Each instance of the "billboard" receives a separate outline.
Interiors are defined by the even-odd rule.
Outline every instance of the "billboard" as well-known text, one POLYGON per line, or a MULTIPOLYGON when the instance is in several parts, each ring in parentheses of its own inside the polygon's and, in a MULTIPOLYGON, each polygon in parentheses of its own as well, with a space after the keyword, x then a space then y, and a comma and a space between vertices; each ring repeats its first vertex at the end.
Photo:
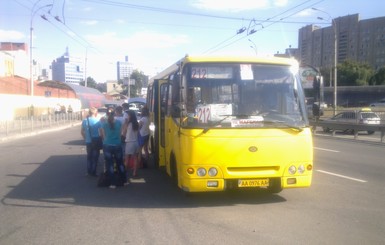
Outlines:
POLYGON ((313 87, 314 78, 317 76, 320 76, 320 74, 316 68, 309 66, 301 66, 299 69, 299 73, 303 88, 306 89, 312 89, 313 87))

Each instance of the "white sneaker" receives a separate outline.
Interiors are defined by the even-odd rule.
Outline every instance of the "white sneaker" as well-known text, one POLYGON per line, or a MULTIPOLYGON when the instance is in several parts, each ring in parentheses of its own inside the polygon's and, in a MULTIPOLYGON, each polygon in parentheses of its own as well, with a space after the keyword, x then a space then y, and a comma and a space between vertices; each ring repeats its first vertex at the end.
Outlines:
POLYGON ((114 185, 110 185, 109 188, 111 189, 115 189, 117 187, 114 185))

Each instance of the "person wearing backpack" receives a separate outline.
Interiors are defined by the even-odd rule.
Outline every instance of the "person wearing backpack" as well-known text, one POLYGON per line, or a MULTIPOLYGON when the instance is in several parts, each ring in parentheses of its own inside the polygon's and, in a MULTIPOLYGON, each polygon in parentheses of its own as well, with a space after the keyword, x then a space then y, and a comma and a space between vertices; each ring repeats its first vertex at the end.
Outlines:
POLYGON ((92 138, 96 138, 100 137, 99 133, 99 129, 100 125, 99 120, 97 117, 98 110, 94 107, 90 107, 89 110, 87 118, 82 121, 81 132, 81 134, 86 143, 87 161, 87 176, 97 176, 97 164, 99 159, 100 153, 100 148, 93 146, 92 142, 92 138))

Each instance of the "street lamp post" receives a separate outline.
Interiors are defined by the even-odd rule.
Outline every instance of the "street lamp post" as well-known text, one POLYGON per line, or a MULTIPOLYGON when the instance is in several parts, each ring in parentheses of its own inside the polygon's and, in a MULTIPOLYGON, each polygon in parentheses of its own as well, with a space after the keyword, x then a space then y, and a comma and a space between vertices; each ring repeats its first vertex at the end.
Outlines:
MULTIPOLYGON (((334 81, 333 100, 333 115, 336 115, 337 101, 337 26, 335 21, 331 16, 330 14, 322 10, 320 10, 316 8, 311 8, 314 10, 327 14, 332 21, 333 30, 334 34, 334 81)), ((321 17, 318 17, 318 19, 325 20, 321 17)))
POLYGON ((87 87, 87 61, 88 51, 88 47, 86 47, 85 63, 84 73, 85 75, 85 87, 87 87))
POLYGON ((30 95, 33 96, 34 96, 34 88, 33 69, 33 19, 36 13, 40 10, 47 7, 51 7, 53 6, 52 4, 48 4, 40 7, 35 10, 36 5, 41 1, 37 1, 33 6, 31 11, 30 28, 30 48, 29 46, 30 55, 29 66, 30 64, 29 70, 30 68, 30 95))

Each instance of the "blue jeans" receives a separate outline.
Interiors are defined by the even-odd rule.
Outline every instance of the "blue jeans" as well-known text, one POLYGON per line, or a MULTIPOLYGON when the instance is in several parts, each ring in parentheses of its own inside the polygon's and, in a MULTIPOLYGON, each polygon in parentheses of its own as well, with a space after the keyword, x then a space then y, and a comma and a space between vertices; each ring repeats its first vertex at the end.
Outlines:
POLYGON ((97 165, 100 153, 100 150, 96 150, 91 147, 91 143, 87 143, 86 145, 87 157, 87 174, 92 175, 96 175, 96 173, 97 165))
POLYGON ((116 164, 116 169, 122 179, 123 179, 125 183, 127 179, 126 177, 126 173, 125 168, 123 162, 123 155, 122 146, 120 145, 103 145, 103 150, 106 166, 106 170, 108 173, 110 179, 113 179, 114 174, 115 170, 114 168, 114 164, 116 164))

